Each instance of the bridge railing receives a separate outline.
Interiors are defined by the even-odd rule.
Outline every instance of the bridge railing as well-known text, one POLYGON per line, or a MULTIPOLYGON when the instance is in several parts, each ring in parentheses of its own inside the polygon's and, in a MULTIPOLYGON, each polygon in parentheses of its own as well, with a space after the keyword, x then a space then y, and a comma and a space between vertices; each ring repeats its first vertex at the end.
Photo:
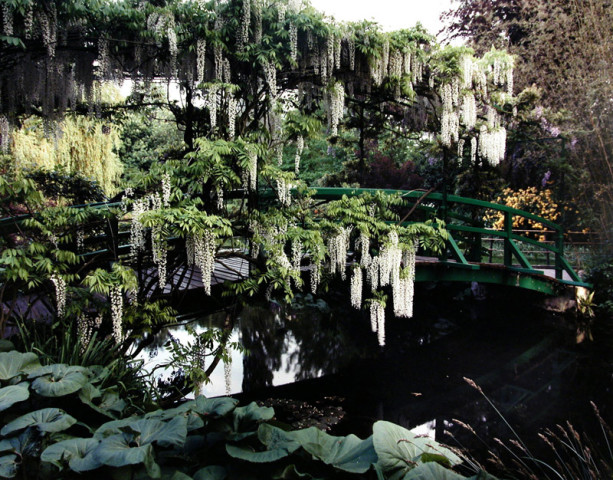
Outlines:
POLYGON ((450 234, 447 251, 439 259, 446 263, 450 254, 456 263, 472 269, 475 263, 483 263, 483 244, 484 239, 496 238, 503 243, 502 256, 502 265, 511 270, 528 273, 543 274, 544 272, 533 267, 520 245, 530 246, 550 253, 554 260, 555 278, 563 282, 572 283, 582 283, 581 279, 565 257, 564 232, 562 226, 540 216, 506 206, 469 198, 435 192, 367 189, 359 188, 315 188, 314 198, 327 201, 339 199, 344 195, 353 196, 381 191, 391 194, 397 194, 406 200, 408 208, 413 208, 432 218, 436 217, 445 221, 446 227, 450 234), (514 219, 520 219, 526 222, 530 221, 546 228, 548 240, 543 241, 526 231, 514 230, 514 219), (496 229, 487 226, 483 220, 483 215, 486 210, 497 214, 503 217, 503 229, 496 229), (564 279, 564 273, 568 274, 568 279, 564 279), (465 241, 459 242, 460 236, 465 241))
MULTIPOLYGON (((564 231, 561 226, 549 220, 530 213, 506 206, 464 197, 433 192, 354 188, 315 188, 314 199, 328 201, 340 199, 343 195, 352 196, 363 194, 381 192, 398 195, 405 199, 407 209, 412 208, 420 212, 421 217, 438 218, 445 221, 446 227, 450 234, 447 249, 439 259, 443 262, 448 262, 451 255, 454 265, 466 268, 474 268, 486 258, 483 243, 485 239, 495 239, 503 244, 502 253, 502 265, 511 270, 528 273, 542 274, 544 272, 533 267, 520 245, 536 248, 550 253, 554 260, 555 277, 560 281, 572 284, 581 283, 581 279, 565 257, 564 231), (512 229, 516 218, 537 223, 547 229, 547 240, 543 241, 524 231, 512 229), (494 229, 484 224, 483 214, 486 210, 504 216, 503 229, 494 229), (564 278, 565 272, 570 280, 564 278)), ((90 235, 86 243, 90 247, 80 254, 87 256, 103 254, 114 249, 114 255, 129 253, 129 232, 118 226, 129 219, 117 219, 106 224, 100 235, 90 235), (117 244, 110 245, 109 238, 117 239, 117 244)), ((29 216, 25 216, 0 219, 0 234, 16 233, 20 222, 29 216)), ((76 208, 91 207, 98 209, 120 208, 120 203, 101 203, 74 207, 76 208)), ((272 198, 275 192, 267 192, 272 198)), ((410 218, 407 223, 415 220, 410 218)))

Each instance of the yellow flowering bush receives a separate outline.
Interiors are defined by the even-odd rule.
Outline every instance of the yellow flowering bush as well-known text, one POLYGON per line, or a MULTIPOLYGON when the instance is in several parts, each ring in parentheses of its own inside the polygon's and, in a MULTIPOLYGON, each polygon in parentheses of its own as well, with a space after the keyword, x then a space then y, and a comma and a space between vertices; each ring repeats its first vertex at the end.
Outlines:
MULTIPOLYGON (((561 214, 559 206, 553 199, 553 195, 551 189, 539 190, 535 187, 529 187, 525 189, 520 189, 516 191, 510 188, 504 189, 501 194, 496 197, 495 202, 504 205, 536 215, 552 221, 556 221, 560 218, 561 214)), ((546 230, 545 226, 540 222, 519 216, 513 216, 513 228, 523 230, 546 230)), ((497 211, 487 211, 484 219, 495 229, 500 230, 504 229, 504 213, 497 211)))

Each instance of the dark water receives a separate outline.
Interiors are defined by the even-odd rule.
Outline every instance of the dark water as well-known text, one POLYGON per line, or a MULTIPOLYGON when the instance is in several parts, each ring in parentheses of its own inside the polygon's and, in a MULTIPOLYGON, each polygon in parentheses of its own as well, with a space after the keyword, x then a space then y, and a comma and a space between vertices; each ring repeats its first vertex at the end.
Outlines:
MULTIPOLYGON (((486 300, 476 301, 468 290, 453 288, 423 289, 417 291, 415 318, 395 319, 388 313, 386 324, 387 338, 385 347, 379 347, 367 314, 351 309, 340 296, 316 300, 309 296, 298 297, 292 308, 283 308, 274 302, 245 308, 237 315, 231 341, 238 341, 249 351, 245 355, 235 351, 231 365, 230 392, 245 400, 265 400, 285 411, 285 421, 301 426, 312 424, 328 427, 333 433, 370 435, 373 421, 385 419, 453 445, 456 440, 476 451, 494 448, 492 438, 508 439, 513 436, 506 424, 479 392, 467 384, 464 377, 474 380, 509 423, 528 444, 537 444, 536 432, 570 419, 577 429, 597 435, 599 431, 589 405, 590 399, 597 403, 606 418, 611 411, 611 374, 609 349, 596 343, 577 345, 573 319, 538 309, 539 298, 516 291, 490 291, 486 300), (471 425, 487 446, 459 426, 455 419, 471 425), (290 409, 282 408, 283 402, 295 404, 290 409)), ((225 395, 224 368, 220 366, 203 392, 206 396, 225 395)), ((226 314, 218 314, 199 319, 197 329, 220 328, 226 314)), ((180 341, 186 341, 185 333, 177 328, 169 333, 180 341)))

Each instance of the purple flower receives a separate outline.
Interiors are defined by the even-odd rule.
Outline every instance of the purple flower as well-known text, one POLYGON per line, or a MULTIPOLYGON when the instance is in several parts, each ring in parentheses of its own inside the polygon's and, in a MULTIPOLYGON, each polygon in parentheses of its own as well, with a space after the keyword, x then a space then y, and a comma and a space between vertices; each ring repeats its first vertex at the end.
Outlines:
POLYGON ((549 180, 551 176, 551 171, 547 171, 544 175, 541 183, 543 188, 544 187, 545 187, 549 181, 549 180))

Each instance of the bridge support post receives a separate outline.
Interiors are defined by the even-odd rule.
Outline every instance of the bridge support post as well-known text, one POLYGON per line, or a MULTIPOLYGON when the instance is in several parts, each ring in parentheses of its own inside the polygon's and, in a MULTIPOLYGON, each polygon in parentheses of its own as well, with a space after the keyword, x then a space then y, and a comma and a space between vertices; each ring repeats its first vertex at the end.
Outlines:
POLYGON ((511 212, 505 210, 504 215, 504 265, 508 267, 512 266, 513 262, 512 261, 513 252, 511 242, 512 238, 513 226, 513 217, 511 212))
POLYGON ((555 273, 556 279, 560 280, 563 279, 563 274, 564 268, 562 258, 564 254, 564 232, 560 229, 555 232, 556 237, 555 238, 556 249, 555 254, 555 273))

